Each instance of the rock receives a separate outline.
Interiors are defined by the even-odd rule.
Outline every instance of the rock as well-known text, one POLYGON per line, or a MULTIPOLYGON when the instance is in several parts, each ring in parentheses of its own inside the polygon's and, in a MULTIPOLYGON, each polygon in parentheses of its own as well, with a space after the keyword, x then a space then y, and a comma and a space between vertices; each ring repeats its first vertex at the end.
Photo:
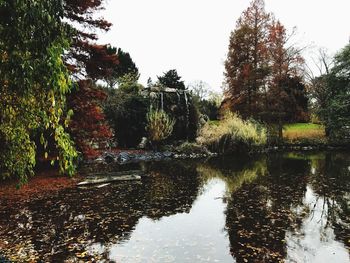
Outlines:
POLYGON ((148 155, 144 154, 142 155, 140 155, 135 158, 135 160, 144 161, 146 161, 150 159, 150 157, 148 155))
POLYGON ((189 158, 192 159, 208 157, 217 155, 216 153, 212 153, 205 148, 199 149, 197 146, 196 151, 189 150, 186 152, 176 151, 174 152, 167 150, 163 152, 149 152, 137 153, 121 152, 118 154, 111 152, 105 152, 99 157, 94 160, 94 162, 103 163, 108 163, 117 162, 120 164, 124 164, 132 162, 151 161, 155 160, 156 161, 170 159, 172 158, 177 159, 185 159, 189 158))
POLYGON ((154 158, 152 159, 160 160, 164 158, 163 154, 161 152, 158 152, 154 153, 154 158))
POLYGON ((111 153, 106 152, 106 153, 103 154, 103 158, 106 163, 111 163, 115 161, 116 161, 115 155, 114 155, 111 153))
POLYGON ((163 152, 164 157, 169 158, 173 156, 173 153, 169 151, 164 151, 166 152, 163 152))
POLYGON ((200 127, 202 127, 209 121, 209 117, 207 115, 203 114, 201 114, 199 118, 199 123, 200 127))
POLYGON ((117 159, 118 163, 125 163, 130 161, 131 159, 131 155, 129 153, 125 152, 121 152, 118 156, 117 159))

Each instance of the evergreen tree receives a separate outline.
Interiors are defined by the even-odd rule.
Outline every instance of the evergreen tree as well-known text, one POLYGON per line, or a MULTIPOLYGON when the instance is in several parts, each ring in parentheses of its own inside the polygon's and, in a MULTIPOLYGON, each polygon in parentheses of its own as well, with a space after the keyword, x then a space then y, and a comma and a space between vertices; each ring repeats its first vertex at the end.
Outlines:
POLYGON ((175 69, 171 70, 170 70, 164 73, 163 76, 159 76, 157 77, 160 84, 165 87, 183 90, 185 90, 185 87, 184 82, 183 82, 175 69))
MULTIPOLYGON (((124 52, 121 48, 118 48, 117 54, 118 62, 112 69, 112 73, 107 75, 106 80, 108 84, 109 88, 113 88, 119 81, 121 77, 122 78, 126 75, 127 75, 133 78, 135 82, 139 79, 139 72, 137 67, 133 60, 128 52, 124 52)), ((115 53, 116 48, 114 48, 110 47, 111 53, 115 53)))

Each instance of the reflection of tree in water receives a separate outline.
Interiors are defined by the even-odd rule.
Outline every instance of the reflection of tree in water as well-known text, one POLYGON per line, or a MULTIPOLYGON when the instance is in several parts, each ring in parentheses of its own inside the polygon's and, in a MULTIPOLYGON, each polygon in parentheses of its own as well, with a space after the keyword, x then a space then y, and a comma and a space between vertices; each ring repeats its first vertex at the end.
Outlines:
POLYGON ((145 179, 140 183, 128 183, 114 184, 100 189, 96 188, 79 190, 75 189, 69 189, 35 200, 31 200, 21 204, 17 204, 11 207, 7 206, 0 209, 0 248, 2 247, 5 254, 28 260, 29 256, 34 256, 44 261, 53 261, 60 262, 79 257, 85 260, 92 259, 92 255, 85 252, 86 248, 95 243, 100 243, 104 249, 96 258, 108 258, 108 249, 109 245, 128 240, 139 219, 144 216, 156 219, 169 215, 181 212, 188 212, 197 195, 199 186, 196 177, 195 168, 191 169, 176 162, 169 163, 149 164, 150 177, 145 179))
POLYGON ((322 229, 325 233, 328 228, 333 228, 337 239, 346 245, 350 252, 350 160, 349 155, 345 155, 340 153, 327 153, 324 158, 315 160, 313 164, 310 182, 313 189, 318 196, 314 205, 315 208, 319 198, 322 203, 322 211, 320 220, 323 224, 322 229))
POLYGON ((349 220, 350 186, 349 155, 333 154, 314 156, 289 154, 285 156, 277 154, 259 158, 226 158, 211 160, 205 163, 179 162, 145 163, 145 169, 150 176, 139 182, 114 184, 100 189, 94 188, 81 190, 68 189, 43 197, 16 204, 7 204, 0 199, 0 248, 5 254, 28 259, 25 252, 44 261, 62 262, 67 259, 73 261, 80 257, 84 261, 101 258, 108 259, 111 245, 126 242, 140 219, 145 216, 155 220, 178 213, 188 212, 203 186, 213 178, 219 178, 227 184, 226 228, 230 242, 230 251, 238 262, 275 262, 282 261, 290 255, 289 242, 304 238, 305 223, 314 215, 318 217, 320 213, 314 213, 314 206, 304 200, 310 188, 317 202, 324 202, 322 217, 326 218, 324 226, 334 229, 336 239, 349 246, 349 220), (98 254, 85 253, 86 248, 99 247, 98 254))
POLYGON ((179 161, 172 161, 161 163, 153 163, 147 164, 147 170, 150 171, 150 186, 145 194, 148 202, 147 206, 152 207, 151 211, 147 211, 146 214, 149 218, 157 219, 165 215, 171 215, 180 212, 189 212, 192 205, 198 194, 200 182, 197 175, 196 168, 193 162, 179 161))
POLYGON ((259 177, 253 182, 249 184, 243 184, 241 188, 231 194, 228 204, 226 214, 226 226, 229 236, 231 247, 231 254, 236 258, 237 262, 275 262, 282 261, 286 255, 285 235, 287 230, 294 231, 300 227, 302 215, 295 213, 292 208, 301 204, 306 190, 306 181, 309 170, 309 162, 305 160, 287 159, 282 158, 281 155, 271 155, 267 161, 267 167, 269 175, 259 177))
POLYGON ((251 160, 247 160, 246 158, 237 158, 233 163, 232 158, 229 162, 225 157, 221 157, 223 158, 213 159, 208 161, 197 166, 197 171, 201 177, 201 183, 206 184, 210 180, 214 178, 219 178, 226 183, 227 192, 230 194, 239 189, 240 189, 243 184, 248 184, 256 180, 258 177, 266 175, 267 171, 266 166, 266 158, 251 158, 251 160))

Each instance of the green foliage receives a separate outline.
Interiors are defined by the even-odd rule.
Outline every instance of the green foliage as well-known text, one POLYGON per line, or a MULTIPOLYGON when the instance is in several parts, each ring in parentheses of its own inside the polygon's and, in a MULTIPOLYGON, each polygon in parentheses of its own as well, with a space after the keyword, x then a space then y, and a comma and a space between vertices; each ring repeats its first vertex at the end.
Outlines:
POLYGON ((183 81, 181 81, 181 77, 180 77, 175 69, 173 69, 164 73, 163 76, 158 76, 158 78, 159 84, 160 84, 165 87, 177 89, 181 90, 185 90, 185 86, 183 81))
POLYGON ((18 126, 14 128, 5 125, 1 125, 0 133, 1 143, 3 147, 0 153, 0 170, 2 174, 3 178, 11 176, 15 174, 19 176, 20 182, 25 183, 27 180, 27 175, 33 175, 33 168, 35 164, 35 153, 36 147, 29 137, 27 130, 23 127, 18 126))
POLYGON ((316 112, 317 111, 313 111, 310 115, 310 122, 314 124, 320 124, 322 123, 321 120, 316 112))
POLYGON ((121 48, 118 48, 117 54, 119 62, 119 63, 116 68, 116 76, 123 76, 127 74, 131 74, 135 76, 139 76, 139 72, 137 67, 133 60, 128 52, 124 52, 121 48))
POLYGON ((326 129, 332 140, 344 142, 344 140, 350 140, 350 69, 350 43, 339 53, 335 56, 335 64, 327 78, 327 95, 325 101, 325 105, 320 112, 320 116, 326 125, 326 129))
POLYGON ((198 106, 195 102, 192 95, 186 88, 183 82, 175 69, 165 72, 162 76, 158 76, 158 81, 154 86, 150 78, 148 82, 148 90, 152 107, 163 110, 172 118, 175 120, 172 134, 169 140, 177 141, 178 140, 189 140, 194 141, 197 135, 200 113, 198 110, 198 106), (169 91, 167 88, 174 89, 169 91))
POLYGON ((139 93, 139 91, 144 87, 136 81, 138 81, 138 75, 136 75, 133 73, 128 73, 118 78, 118 80, 119 88, 123 91, 129 93, 139 93))
POLYGON ((216 102, 212 100, 209 100, 205 99, 198 102, 198 109, 202 114, 207 115, 210 120, 217 120, 218 118, 220 105, 219 107, 216 102))
POLYGON ((220 105, 221 105, 222 98, 221 94, 214 92, 211 91, 209 85, 202 81, 189 85, 191 86, 189 87, 191 91, 193 102, 196 106, 201 114, 203 114, 209 118, 211 120, 215 120, 218 118, 220 105))
POLYGON ((147 122, 148 120, 147 129, 150 141, 157 144, 169 137, 172 134, 174 125, 175 124, 175 120, 170 117, 162 110, 155 110, 151 108, 149 112, 147 114, 147 122))
POLYGON ((146 132, 145 128, 147 124, 146 116, 149 106, 148 100, 141 96, 139 92, 141 85, 134 81, 127 78, 129 76, 125 75, 125 80, 120 84, 118 89, 107 89, 108 97, 104 105, 104 111, 110 125, 114 130, 115 137, 119 146, 124 147, 135 147, 140 142, 142 137, 146 136, 146 132))
POLYGON ((266 144, 267 137, 266 134, 266 129, 259 124, 254 121, 247 120, 243 120, 236 115, 231 113, 227 113, 224 118, 216 125, 211 125, 207 124, 201 129, 200 134, 198 138, 198 142, 208 146, 209 149, 218 152, 233 152, 239 150, 250 150, 251 147, 260 146, 266 144))
MULTIPOLYGON (((32 136, 39 132, 48 131, 55 143, 55 149, 51 149, 56 155, 62 172, 72 175, 75 170, 74 160, 77 155, 70 137, 64 130, 64 121, 66 117, 66 94, 71 90, 71 83, 65 66, 61 58, 65 50, 70 45, 67 40, 68 26, 62 22, 63 8, 59 1, 22 1, 17 0, 13 1, 0 1, 0 8, 1 12, 0 19, 0 130, 0 139, 3 148, 0 157, 0 173, 9 176, 17 176, 24 183, 28 175, 32 174, 35 163, 36 147, 32 136)), ((42 143, 47 146, 47 138, 42 138, 42 143)))
POLYGON ((190 141, 195 141, 200 125, 200 113, 198 108, 197 105, 194 104, 190 98, 189 102, 188 109, 188 117, 187 136, 186 140, 187 139, 190 141))
POLYGON ((115 87, 115 84, 125 83, 126 81, 131 80, 136 83, 139 77, 139 72, 137 67, 133 60, 128 52, 125 52, 120 48, 116 51, 115 48, 109 47, 111 53, 116 52, 117 57, 118 57, 118 61, 119 63, 113 67, 112 73, 107 76, 106 80, 108 84, 109 88, 111 88, 115 87))
POLYGON ((323 122, 322 118, 324 108, 325 110, 328 95, 326 94, 328 93, 327 80, 329 72, 327 74, 323 74, 320 76, 312 78, 311 81, 308 86, 308 95, 311 99, 309 100, 310 104, 310 109, 311 113, 310 116, 311 122, 315 122, 315 121, 320 123, 323 122))

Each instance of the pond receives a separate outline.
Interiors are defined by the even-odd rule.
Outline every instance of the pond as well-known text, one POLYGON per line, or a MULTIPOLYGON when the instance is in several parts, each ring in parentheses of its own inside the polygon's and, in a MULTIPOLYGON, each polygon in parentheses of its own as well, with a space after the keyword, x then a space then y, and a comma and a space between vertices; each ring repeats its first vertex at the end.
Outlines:
POLYGON ((120 169, 142 169, 148 176, 137 182, 119 182, 102 187, 70 188, 14 204, 0 199, 0 257, 18 261, 51 262, 223 262, 350 262, 350 154, 339 152, 298 153, 291 152, 257 156, 248 158, 235 156, 197 161, 172 161, 136 164, 122 167, 110 166, 101 169, 111 170, 120 169))

